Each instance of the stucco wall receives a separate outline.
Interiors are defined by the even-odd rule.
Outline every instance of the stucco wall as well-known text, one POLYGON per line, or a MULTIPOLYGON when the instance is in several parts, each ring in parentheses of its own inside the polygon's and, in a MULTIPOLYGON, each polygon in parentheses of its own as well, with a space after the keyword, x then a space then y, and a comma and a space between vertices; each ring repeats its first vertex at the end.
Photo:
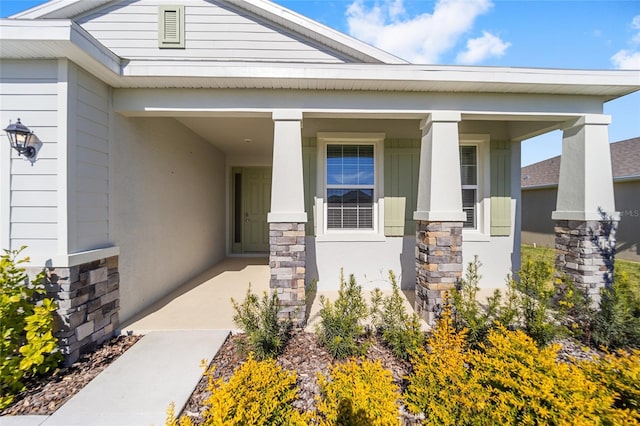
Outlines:
POLYGON ((176 121, 168 118, 126 118, 115 114, 112 125, 114 129, 110 157, 110 231, 113 242, 120 247, 120 315, 123 322, 203 270, 219 261, 225 254, 225 219, 224 154, 176 121))
MULTIPOLYGON (((522 243, 554 248, 554 223, 551 219, 551 213, 555 210, 557 193, 557 188, 547 188, 545 189, 522 189, 522 196, 523 211, 522 218, 522 243)), ((620 212, 621 220, 618 226, 617 237, 617 258, 635 261, 640 261, 640 180, 621 182, 614 182, 614 191, 616 210, 620 212)))

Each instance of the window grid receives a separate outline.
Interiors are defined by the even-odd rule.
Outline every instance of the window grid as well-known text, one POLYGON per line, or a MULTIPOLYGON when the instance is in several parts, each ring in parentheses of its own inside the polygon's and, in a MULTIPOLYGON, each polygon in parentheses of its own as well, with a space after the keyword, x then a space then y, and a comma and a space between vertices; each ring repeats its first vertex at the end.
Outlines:
POLYGON ((460 168, 462 188, 462 205, 463 211, 466 215, 466 219, 463 224, 463 228, 473 229, 477 229, 477 205, 478 183, 478 175, 477 146, 472 145, 460 146, 460 168))
POLYGON ((374 156, 374 145, 354 145, 328 144, 326 153, 327 157, 326 168, 327 220, 327 229, 373 229, 373 204, 375 183, 374 156))

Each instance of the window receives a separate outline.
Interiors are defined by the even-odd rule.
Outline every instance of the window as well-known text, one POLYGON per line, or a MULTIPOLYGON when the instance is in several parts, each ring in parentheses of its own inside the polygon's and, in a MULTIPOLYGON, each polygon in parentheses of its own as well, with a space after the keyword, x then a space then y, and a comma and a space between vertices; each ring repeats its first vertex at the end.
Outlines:
POLYGON ((461 185, 462 183, 462 204, 463 210, 466 215, 466 219, 462 227, 474 229, 478 228, 477 218, 478 180, 478 159, 477 146, 466 146, 462 145, 460 149, 461 185))
POLYGON ((374 144, 326 144, 326 179, 327 229, 374 229, 374 211, 375 169, 374 144))

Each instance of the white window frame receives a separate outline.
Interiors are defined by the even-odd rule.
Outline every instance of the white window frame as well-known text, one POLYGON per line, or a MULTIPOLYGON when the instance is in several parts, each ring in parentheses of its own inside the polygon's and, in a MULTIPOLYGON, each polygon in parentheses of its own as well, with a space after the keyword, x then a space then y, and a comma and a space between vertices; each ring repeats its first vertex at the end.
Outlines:
POLYGON ((463 228, 463 241, 489 241, 490 237, 490 154, 490 135, 486 134, 461 134, 459 139, 460 141, 460 146, 476 146, 477 164, 476 207, 476 228, 463 228))
POLYGON ((317 136, 318 143, 317 148, 317 166, 318 174, 317 178, 316 205, 318 215, 316 239, 320 241, 380 241, 385 239, 383 234, 384 226, 384 190, 383 186, 384 180, 384 133, 349 133, 319 132, 317 136), (340 229, 328 228, 327 219, 327 204, 325 199, 327 192, 326 174, 327 158, 327 145, 374 145, 374 172, 372 224, 373 229, 340 229))

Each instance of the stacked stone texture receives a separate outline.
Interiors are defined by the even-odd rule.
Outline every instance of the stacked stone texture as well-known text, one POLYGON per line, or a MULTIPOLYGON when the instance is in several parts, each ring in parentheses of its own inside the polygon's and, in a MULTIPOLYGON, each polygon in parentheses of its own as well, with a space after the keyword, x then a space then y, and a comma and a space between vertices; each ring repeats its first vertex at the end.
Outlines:
POLYGON ((305 274, 306 270, 305 233, 305 223, 269 223, 269 232, 270 254, 269 260, 270 268, 270 288, 277 293, 280 305, 279 316, 283 318, 291 318, 296 324, 303 325, 305 318, 305 274))
POLYGON ((565 276, 577 286, 587 292, 596 306, 600 300, 600 289, 612 284, 615 252, 615 232, 617 223, 613 221, 564 221, 556 221, 555 228, 555 263, 558 273, 565 276))
POLYGON ((81 354, 92 352, 97 346, 113 336, 119 326, 119 286, 118 257, 115 256, 67 268, 45 267, 47 296, 55 299, 58 305, 57 313, 56 336, 59 341, 59 346, 65 358, 65 364, 69 365, 78 360, 81 354))
POLYGON ((438 310, 442 304, 445 291, 449 292, 456 286, 462 275, 462 222, 446 222, 416 221, 416 311, 430 324, 434 324, 438 310))

